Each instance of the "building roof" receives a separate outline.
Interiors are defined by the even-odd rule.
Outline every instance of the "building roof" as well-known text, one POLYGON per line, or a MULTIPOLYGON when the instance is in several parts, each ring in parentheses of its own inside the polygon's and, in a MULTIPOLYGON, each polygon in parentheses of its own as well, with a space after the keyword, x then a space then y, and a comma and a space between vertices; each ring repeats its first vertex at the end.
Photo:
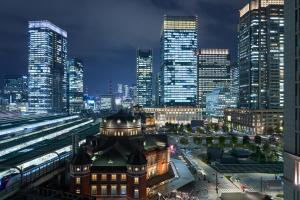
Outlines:
POLYGON ((71 161, 72 165, 84 165, 91 164, 92 162, 91 158, 88 153, 87 154, 84 150, 80 149, 78 153, 74 155, 74 156, 71 161))
POLYGON ((142 151, 137 150, 131 154, 128 159, 128 162, 127 163, 131 165, 143 165, 147 164, 147 161, 145 156, 144 153, 140 152, 142 151))

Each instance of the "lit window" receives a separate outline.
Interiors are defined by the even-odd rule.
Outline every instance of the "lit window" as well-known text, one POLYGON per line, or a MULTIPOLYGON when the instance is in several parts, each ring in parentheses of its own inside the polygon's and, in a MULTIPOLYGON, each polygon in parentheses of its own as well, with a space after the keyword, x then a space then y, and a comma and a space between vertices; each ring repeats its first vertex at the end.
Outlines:
POLYGON ((80 194, 80 189, 76 189, 76 194, 80 194))
POLYGON ((134 198, 139 198, 139 190, 138 189, 134 189, 134 198))
POLYGON ((126 180, 126 174, 122 174, 121 176, 121 180, 124 181, 126 180))
POLYGON ((97 186, 96 185, 92 185, 91 188, 91 194, 93 195, 97 195, 97 186))
POLYGON ((127 189, 126 185, 121 185, 121 195, 126 195, 127 191, 127 189))
POLYGON ((107 193, 107 185, 101 185, 101 195, 106 195, 107 193))
POLYGON ((117 186, 115 185, 111 185, 111 195, 117 195, 117 186))
POLYGON ((116 174, 112 174, 111 176, 111 180, 114 181, 116 181, 116 174))
POLYGON ((97 174, 92 174, 92 181, 97 181, 97 174))
POLYGON ((139 178, 138 177, 134 177, 134 184, 139 184, 139 178))
POLYGON ((75 182, 77 183, 75 184, 80 184, 81 182, 81 178, 77 177, 75 182))
POLYGON ((101 176, 101 180, 106 181, 107 179, 107 175, 106 174, 102 174, 101 176))

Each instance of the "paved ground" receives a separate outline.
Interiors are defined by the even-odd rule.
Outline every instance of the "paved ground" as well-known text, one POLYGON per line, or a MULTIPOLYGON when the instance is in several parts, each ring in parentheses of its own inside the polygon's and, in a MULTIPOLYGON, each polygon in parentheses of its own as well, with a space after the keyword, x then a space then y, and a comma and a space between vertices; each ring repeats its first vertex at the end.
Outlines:
POLYGON ((275 174, 257 173, 238 173, 236 174, 230 174, 233 175, 233 180, 236 185, 240 185, 242 184, 246 186, 248 191, 255 191, 264 193, 270 195, 274 197, 278 194, 283 193, 283 187, 281 187, 277 189, 271 189, 266 186, 267 181, 273 181, 277 179, 276 183, 280 184, 282 182, 281 181, 277 174, 275 178, 275 174), (239 180, 239 182, 236 181, 236 178, 240 179, 239 180))

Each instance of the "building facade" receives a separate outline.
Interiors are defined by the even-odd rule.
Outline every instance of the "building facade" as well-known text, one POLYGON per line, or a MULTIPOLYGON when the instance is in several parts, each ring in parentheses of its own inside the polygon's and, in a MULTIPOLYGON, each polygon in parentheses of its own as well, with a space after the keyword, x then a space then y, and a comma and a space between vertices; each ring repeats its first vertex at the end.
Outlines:
POLYGON ((300 4, 298 0, 290 0, 285 2, 285 67, 285 95, 284 118, 284 199, 289 200, 300 200, 300 138, 300 70, 299 64, 300 60, 300 48, 299 44, 300 32, 299 33, 300 28, 299 24, 300 18, 299 14, 300 8, 300 4))
POLYGON ((144 50, 138 49, 137 52, 137 100, 137 104, 141 105, 142 106, 148 107, 152 105, 152 90, 153 84, 152 86, 153 78, 153 59, 152 50, 144 50))
POLYGON ((252 135, 259 134, 266 134, 281 133, 283 130, 283 111, 278 109, 264 109, 260 110, 248 109, 234 109, 228 108, 224 110, 224 122, 229 125, 230 130, 241 132, 252 135))
POLYGON ((224 109, 228 108, 232 108, 235 107, 235 100, 232 96, 230 91, 229 88, 225 87, 220 87, 222 88, 217 88, 206 94, 206 116, 209 118, 214 118, 216 119, 223 120, 224 114, 224 109))
POLYGON ((234 106, 232 107, 238 107, 239 93, 239 69, 238 64, 233 62, 230 67, 230 88, 231 98, 232 98, 234 102, 234 106))
POLYGON ((66 108, 67 92, 67 52, 67 32, 48 21, 44 20, 45 21, 29 21, 29 55, 28 60, 29 64, 28 69, 29 81, 28 85, 29 97, 29 111, 36 113, 59 113, 64 112, 66 108))
POLYGON ((146 135, 142 134, 140 120, 127 113, 120 112, 102 120, 100 131, 98 135, 88 138, 85 146, 74 156, 70 165, 70 188, 71 192, 95 197, 97 199, 143 200, 147 199, 148 194, 153 186, 158 184, 166 179, 169 169, 169 162, 170 156, 167 139, 167 135, 146 135))
POLYGON ((156 125, 160 127, 165 125, 166 123, 179 124, 190 124, 192 120, 200 120, 202 119, 202 115, 201 108, 197 107, 185 107, 179 106, 181 107, 171 107, 147 108, 143 108, 144 112, 147 114, 153 114, 155 119, 156 125))
POLYGON ((230 83, 230 55, 228 49, 199 49, 198 54, 198 105, 202 108, 204 113, 206 113, 206 94, 217 88, 224 87, 228 87, 230 83))
POLYGON ((4 97, 8 103, 27 103, 28 101, 28 77, 23 75, 5 75, 4 78, 4 86, 3 91, 4 97))
POLYGON ((238 27, 238 63, 240 71, 239 107, 253 109, 282 109, 284 102, 284 14, 283 9, 284 0, 253 0, 240 10, 240 19, 238 27))
POLYGON ((68 106, 69 113, 78 113, 82 110, 84 106, 83 97, 83 65, 82 61, 76 58, 74 58, 68 60, 68 95, 67 93, 68 99, 68 106))
POLYGON ((162 105, 169 106, 196 106, 197 90, 197 58, 196 54, 197 48, 197 16, 164 16, 164 20, 161 35, 161 77, 162 105))

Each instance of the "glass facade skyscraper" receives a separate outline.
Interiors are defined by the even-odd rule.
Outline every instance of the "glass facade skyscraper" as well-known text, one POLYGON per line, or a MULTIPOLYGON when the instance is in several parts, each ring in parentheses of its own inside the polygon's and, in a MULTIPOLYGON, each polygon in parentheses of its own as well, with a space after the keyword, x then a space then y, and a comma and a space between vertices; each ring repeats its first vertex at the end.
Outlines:
POLYGON ((229 87, 230 83, 230 55, 228 49, 199 49, 198 56, 198 103, 205 113, 206 105, 206 94, 212 91, 217 88, 229 87))
POLYGON ((164 16, 164 19, 161 36, 161 90, 162 94, 161 103, 166 106, 196 106, 197 90, 197 57, 196 53, 197 49, 197 16, 164 16))
POLYGON ((284 200, 300 200, 300 47, 299 43, 300 39, 300 25, 299 27, 300 17, 299 13, 300 9, 300 4, 299 0, 289 0, 285 2, 285 67, 285 95, 284 118, 284 179, 284 200))
POLYGON ((152 78, 153 72, 153 61, 152 50, 144 50, 138 49, 137 52, 137 100, 137 104, 147 107, 152 105, 152 88, 153 76, 152 78))
POLYGON ((66 108, 67 92, 67 66, 66 62, 67 56, 67 32, 48 21, 44 20, 45 21, 29 21, 29 59, 28 57, 29 64, 28 68, 29 80, 28 86, 29 94, 29 111, 37 113, 59 113, 64 112, 66 108))
POLYGON ((283 107, 284 99, 284 31, 283 0, 254 0, 240 10, 240 20, 238 28, 238 63, 240 71, 239 105, 241 108, 258 109, 277 109, 283 107))
POLYGON ((82 61, 76 58, 68 59, 68 107, 69 113, 79 113, 83 108, 83 65, 82 61))

